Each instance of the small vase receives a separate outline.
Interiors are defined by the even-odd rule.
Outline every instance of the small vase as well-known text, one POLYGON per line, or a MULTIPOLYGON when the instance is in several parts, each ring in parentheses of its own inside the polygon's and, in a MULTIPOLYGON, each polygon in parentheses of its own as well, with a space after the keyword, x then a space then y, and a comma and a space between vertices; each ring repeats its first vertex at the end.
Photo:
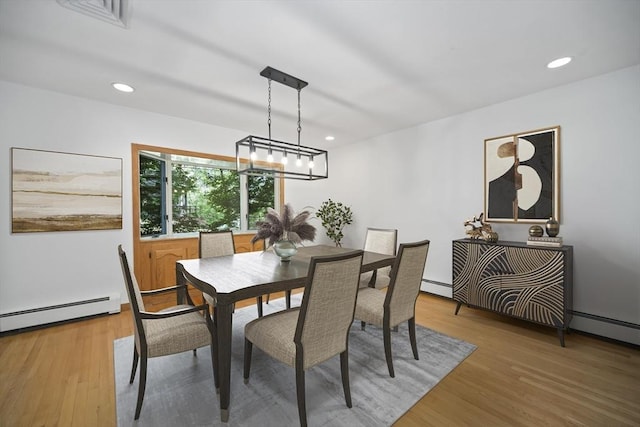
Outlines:
POLYGON ((559 223, 551 217, 546 223, 545 226, 547 234, 550 237, 556 237, 559 233, 559 223))
POLYGON ((284 238, 275 242, 273 246, 275 254, 281 258, 281 262, 289 262, 292 256, 294 256, 297 252, 297 248, 293 242, 285 238, 284 238))
POLYGON ((529 236, 534 237, 542 237, 544 233, 544 231, 542 227, 538 225, 534 225, 529 228, 529 236))
POLYGON ((498 241, 499 237, 498 233, 494 231, 489 231, 491 232, 487 232, 485 236, 485 241, 489 243, 495 243, 498 241))

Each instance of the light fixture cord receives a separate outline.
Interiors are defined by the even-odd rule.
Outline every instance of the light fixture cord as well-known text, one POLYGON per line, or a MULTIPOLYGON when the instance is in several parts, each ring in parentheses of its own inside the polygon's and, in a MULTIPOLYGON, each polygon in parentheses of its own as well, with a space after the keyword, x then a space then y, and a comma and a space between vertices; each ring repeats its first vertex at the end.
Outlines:
POLYGON ((269 78, 268 81, 268 135, 270 141, 271 139, 271 78, 269 78))
POLYGON ((300 114, 301 108, 300 97, 301 93, 301 89, 299 87, 298 90, 298 117, 297 128, 298 148, 298 157, 300 153, 300 144, 301 124, 301 112, 300 114))

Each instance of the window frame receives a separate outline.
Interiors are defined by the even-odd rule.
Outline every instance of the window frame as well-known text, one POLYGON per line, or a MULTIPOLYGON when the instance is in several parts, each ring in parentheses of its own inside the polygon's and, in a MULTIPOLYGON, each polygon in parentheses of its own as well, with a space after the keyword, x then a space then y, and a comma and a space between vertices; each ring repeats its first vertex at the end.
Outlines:
MULTIPOLYGON (((177 149, 132 143, 131 145, 132 155, 132 192, 133 232, 134 242, 143 241, 160 238, 165 239, 171 239, 192 238, 196 232, 192 233, 172 233, 172 227, 169 223, 167 233, 160 236, 141 236, 140 231, 140 164, 139 159, 141 152, 161 153, 165 155, 172 155, 201 158, 227 162, 231 164, 237 163, 235 157, 177 149)), ((248 210, 247 175, 240 174, 240 202, 241 208, 240 229, 233 232, 237 234, 250 234, 255 232, 255 230, 248 229, 248 210)), ((284 180, 277 177, 274 183, 275 198, 279 201, 280 207, 284 202, 284 180)), ((167 205, 166 214, 171 216, 171 207, 167 205)), ((171 168, 171 159, 164 159, 171 168)), ((243 159, 242 162, 249 161, 243 159)))

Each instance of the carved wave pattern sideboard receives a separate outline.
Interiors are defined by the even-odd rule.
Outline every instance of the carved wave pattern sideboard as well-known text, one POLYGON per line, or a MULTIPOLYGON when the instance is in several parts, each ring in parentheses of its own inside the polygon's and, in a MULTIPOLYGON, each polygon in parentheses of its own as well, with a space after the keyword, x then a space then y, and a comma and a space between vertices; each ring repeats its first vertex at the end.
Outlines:
POLYGON ((564 347, 564 334, 568 329, 571 318, 573 273, 573 246, 551 247, 531 246, 521 242, 509 242, 489 243, 479 240, 462 239, 453 241, 453 298, 457 303, 455 314, 457 315, 461 305, 485 309, 536 323, 557 328, 560 344, 564 347))

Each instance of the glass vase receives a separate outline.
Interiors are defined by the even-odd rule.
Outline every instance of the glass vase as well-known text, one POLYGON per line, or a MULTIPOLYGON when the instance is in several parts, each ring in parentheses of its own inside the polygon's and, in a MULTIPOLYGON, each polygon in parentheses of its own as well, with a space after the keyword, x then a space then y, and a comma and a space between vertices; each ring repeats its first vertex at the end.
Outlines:
POLYGON ((281 258, 281 262, 289 262, 292 256, 293 256, 297 253, 297 249, 295 245, 292 241, 287 238, 286 233, 282 239, 275 242, 273 246, 275 254, 281 258))

